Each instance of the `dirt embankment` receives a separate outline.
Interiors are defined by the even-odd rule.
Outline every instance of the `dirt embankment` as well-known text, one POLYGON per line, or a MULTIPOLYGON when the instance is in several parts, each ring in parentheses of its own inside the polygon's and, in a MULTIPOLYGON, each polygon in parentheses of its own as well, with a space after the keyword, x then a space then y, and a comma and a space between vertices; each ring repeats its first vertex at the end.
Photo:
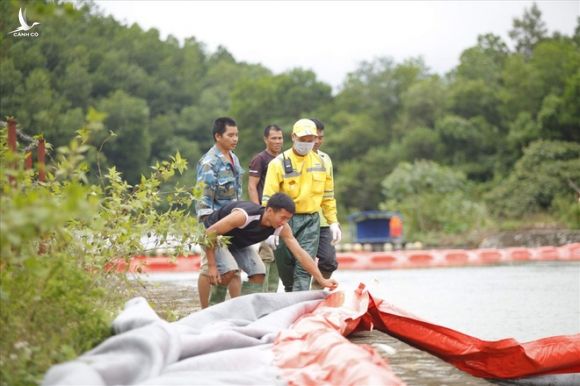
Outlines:
POLYGON ((533 248, 543 246, 560 246, 572 243, 580 243, 580 230, 558 229, 531 229, 527 230, 507 231, 488 236, 480 243, 479 248, 497 248, 520 247, 526 247, 533 248))

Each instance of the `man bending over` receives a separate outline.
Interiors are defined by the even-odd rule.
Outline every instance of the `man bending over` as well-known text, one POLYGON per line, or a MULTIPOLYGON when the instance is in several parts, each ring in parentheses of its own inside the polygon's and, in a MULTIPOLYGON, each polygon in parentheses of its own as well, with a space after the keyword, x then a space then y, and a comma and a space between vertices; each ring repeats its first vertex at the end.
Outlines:
POLYGON ((241 269, 248 275, 248 280, 242 284, 242 295, 252 293, 263 292, 263 283, 265 275, 265 266, 261 259, 251 246, 265 240, 272 235, 280 236, 301 265, 323 287, 336 288, 337 282, 333 279, 325 279, 320 272, 313 259, 296 241, 288 224, 295 212, 295 204, 289 196, 283 193, 276 193, 269 199, 265 208, 252 202, 246 201, 239 201, 228 203, 205 219, 206 233, 210 238, 222 235, 230 237, 228 246, 224 247, 209 246, 204 248, 208 263, 208 275, 212 285, 209 302, 210 306, 225 300, 228 285, 236 273, 241 269))

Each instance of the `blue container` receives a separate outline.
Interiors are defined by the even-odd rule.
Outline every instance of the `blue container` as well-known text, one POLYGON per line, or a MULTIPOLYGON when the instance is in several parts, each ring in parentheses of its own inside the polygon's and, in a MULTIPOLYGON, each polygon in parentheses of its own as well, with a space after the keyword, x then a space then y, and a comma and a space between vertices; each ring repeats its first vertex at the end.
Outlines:
POLYGON ((365 211, 351 214, 348 219, 351 224, 352 236, 353 242, 360 243, 368 243, 372 244, 381 243, 386 243, 403 244, 403 235, 401 232, 400 236, 393 236, 391 233, 391 218, 396 216, 402 219, 401 213, 394 211, 365 211))

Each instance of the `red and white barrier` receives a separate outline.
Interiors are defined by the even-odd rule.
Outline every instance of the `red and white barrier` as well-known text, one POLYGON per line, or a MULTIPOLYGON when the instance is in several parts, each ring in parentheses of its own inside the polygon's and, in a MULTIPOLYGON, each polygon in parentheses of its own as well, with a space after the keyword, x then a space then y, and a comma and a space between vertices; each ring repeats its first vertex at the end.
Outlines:
POLYGON ((188 272, 199 271, 201 263, 199 255, 180 256, 176 257, 160 256, 152 257, 140 255, 132 258, 127 261, 124 259, 119 259, 116 264, 116 268, 118 272, 132 272, 137 273, 160 272, 165 272, 169 273, 174 272, 188 272))
POLYGON ((376 252, 345 252, 337 253, 337 259, 339 263, 339 268, 345 270, 373 270, 409 268, 468 266, 536 261, 580 261, 580 242, 557 247, 521 248, 458 250, 419 250, 376 252))
MULTIPOLYGON (((358 251, 337 253, 337 259, 340 270, 375 270, 415 268, 471 266, 540 261, 580 261, 580 242, 559 247, 548 246, 533 248, 482 249, 466 250, 461 249, 439 250, 414 250, 378 252, 358 251)), ((200 256, 196 254, 186 256, 172 257, 160 256, 156 257, 138 256, 134 257, 128 261, 122 260, 117 261, 117 270, 123 272, 191 272, 200 270, 200 256)))

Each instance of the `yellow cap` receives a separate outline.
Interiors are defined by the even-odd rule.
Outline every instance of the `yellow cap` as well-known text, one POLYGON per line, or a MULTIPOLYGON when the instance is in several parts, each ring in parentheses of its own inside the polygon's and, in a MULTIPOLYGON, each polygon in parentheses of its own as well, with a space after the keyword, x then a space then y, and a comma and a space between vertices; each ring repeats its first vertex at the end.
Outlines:
POLYGON ((292 134, 296 134, 299 137, 310 135, 317 136, 317 131, 316 124, 312 120, 308 119, 300 119, 294 124, 292 134))

